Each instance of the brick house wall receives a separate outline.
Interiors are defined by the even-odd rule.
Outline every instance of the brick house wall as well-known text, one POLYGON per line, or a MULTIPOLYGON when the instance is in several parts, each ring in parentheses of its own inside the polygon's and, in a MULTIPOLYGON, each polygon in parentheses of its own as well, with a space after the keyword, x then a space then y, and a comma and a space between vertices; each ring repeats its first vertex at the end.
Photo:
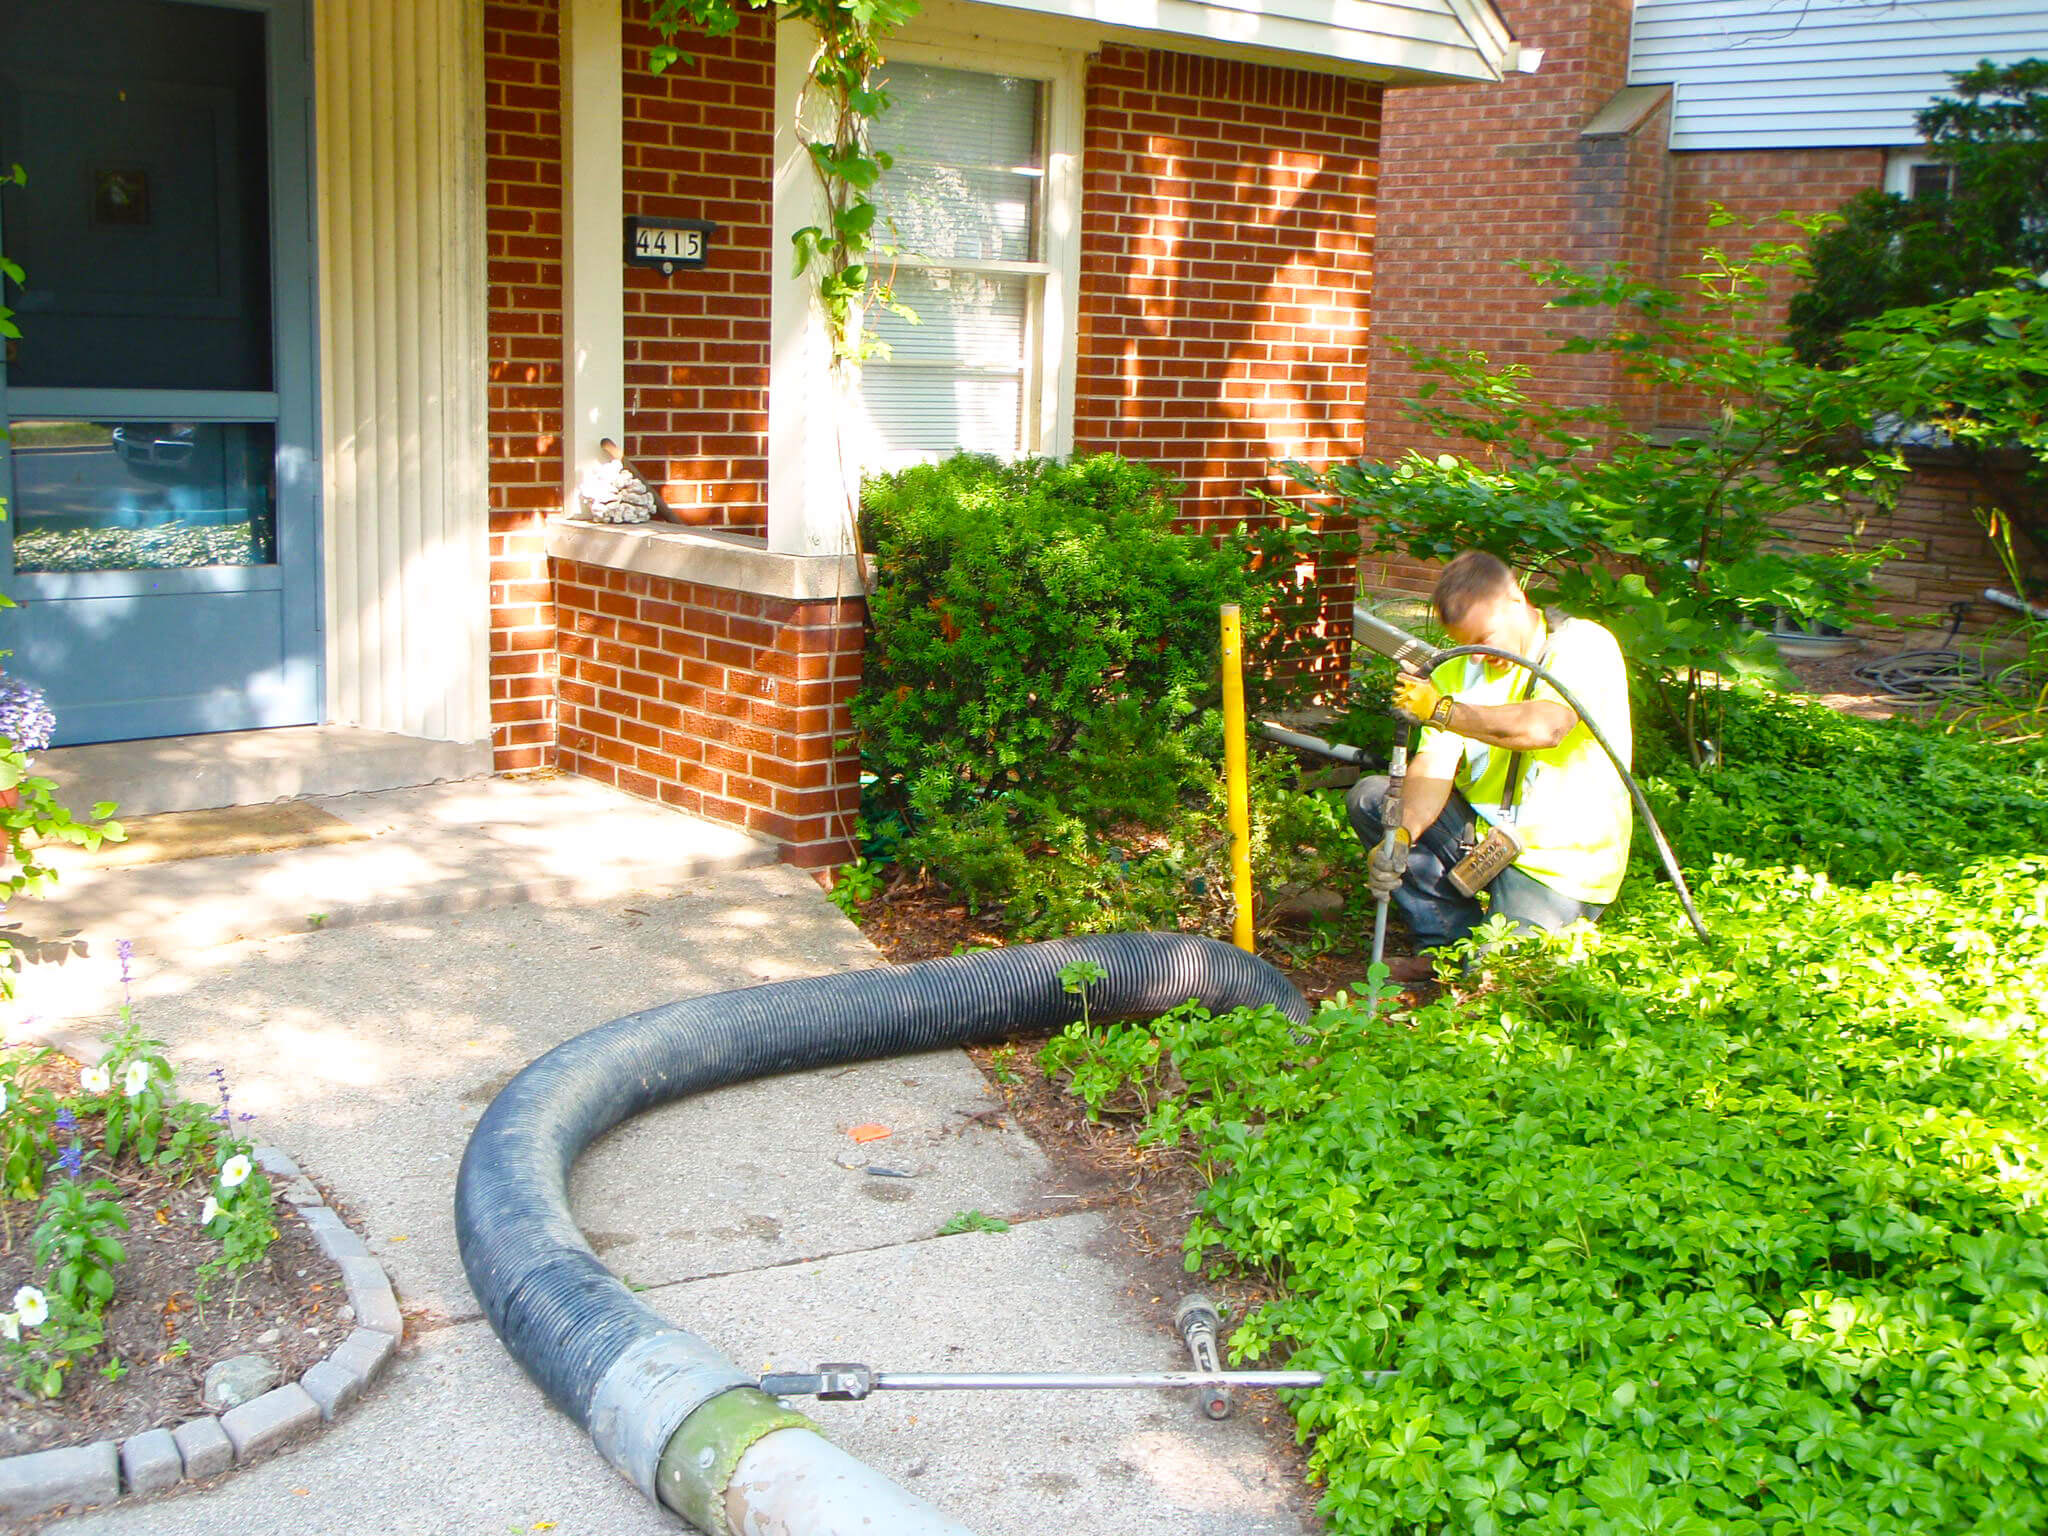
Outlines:
MULTIPOLYGON (((1883 181, 1886 152, 1869 148, 1669 152, 1667 104, 1627 134, 1587 139, 1581 130, 1626 82, 1630 0, 1502 0, 1501 11, 1520 41, 1547 50, 1540 72, 1491 87, 1396 91, 1385 106, 1377 285, 1365 457, 1389 462, 1412 450, 1432 454, 1462 447, 1406 419, 1401 407, 1422 381, 1395 344, 1473 348, 1534 369, 1530 393, 1562 405, 1616 405, 1635 426, 1685 425, 1709 407, 1703 399, 1646 395, 1604 358, 1556 356, 1557 334, 1602 320, 1544 311, 1541 291, 1509 264, 1518 259, 1559 259, 1580 267, 1620 261, 1660 282, 1684 274, 1707 244, 1741 255, 1754 241, 1792 239, 1798 230, 1775 215, 1820 213, 1883 181), (1709 223, 1715 203, 1743 222, 1716 229, 1709 223)), ((1923 466, 1903 492, 1896 512, 1864 507, 1866 545, 1892 538, 1922 541, 1878 581, 1900 617, 1940 615, 1950 601, 2006 579, 1970 513, 1967 476, 1923 466)), ((1436 573, 1403 559, 1366 557, 1359 574, 1368 591, 1427 593, 1436 573)), ((1787 536, 1806 547, 1823 548, 1848 532, 1841 519, 1819 513, 1790 521, 1787 536)), ((1793 284, 1780 279, 1765 324, 1780 331, 1793 284)))
MULTIPOLYGON (((1568 329, 1567 317, 1543 310, 1544 294, 1513 262, 1550 257, 1584 265, 1661 259, 1661 154, 1645 155, 1642 137, 1587 140, 1580 130, 1626 79, 1631 0, 1503 0, 1500 9, 1520 43, 1546 50, 1541 71, 1482 88, 1446 87, 1394 92, 1384 106, 1377 267, 1364 456, 1391 462, 1409 451, 1440 452, 1450 447, 1402 413, 1425 379, 1401 352, 1399 344, 1480 348, 1497 363, 1524 363, 1542 372, 1542 395, 1560 404, 1586 406, 1615 402, 1623 393, 1611 358, 1555 356, 1555 332, 1568 329)), ((1368 591, 1428 592, 1435 573, 1400 557, 1362 557, 1360 580, 1368 591)), ((1601 322, 1594 313, 1577 312, 1569 322, 1583 328, 1601 322)), ((1646 129, 1660 143, 1667 118, 1662 112, 1646 129)))
POLYGON ((500 772, 545 766, 553 752, 555 615, 541 523, 560 507, 563 394, 561 93, 558 15, 555 0, 489 0, 485 8, 486 243, 489 266, 487 325, 490 571, 490 701, 494 766, 500 772))
POLYGON ((650 25, 629 20, 626 27, 624 186, 626 215, 707 219, 717 224, 714 259, 704 268, 664 275, 654 268, 626 269, 626 424, 634 466, 685 520, 752 531, 765 529, 770 345, 771 219, 775 47, 771 12, 748 12, 731 36, 692 35, 688 48, 696 60, 656 75, 642 64, 658 39, 650 25))
MULTIPOLYGON (((500 770, 551 765, 780 839, 790 862, 820 868, 848 859, 859 762, 844 752, 863 639, 859 603, 775 598, 547 555, 544 520, 558 508, 563 457, 561 84, 556 0, 494 0, 487 11, 487 88, 494 743, 500 770)), ((1246 489, 1267 483, 1272 460, 1355 452, 1365 435, 1380 88, 1309 73, 1111 46, 1090 62, 1086 91, 1075 447, 1149 461, 1186 484, 1183 523, 1219 530, 1266 515, 1246 489)), ((627 213, 716 220, 716 259, 703 271, 627 275, 626 454, 678 510, 736 532, 765 527, 773 112, 773 34, 763 16, 724 39, 694 39, 698 61, 660 76, 628 70, 624 154, 627 213)), ((1299 576, 1302 593, 1349 607, 1355 571, 1338 564, 1299 576)), ((1349 623, 1310 624, 1324 668, 1340 670, 1349 623)), ((629 21, 626 57, 643 56, 653 36, 629 21)))
MULTIPOLYGON (((1301 71, 1107 45, 1091 62, 1087 78, 1075 442, 1079 452, 1113 451, 1156 466, 1186 484, 1182 520, 1217 531, 1270 516, 1247 488, 1288 489, 1269 469, 1274 460, 1356 454, 1365 436, 1381 90, 1369 84, 1301 71)), ((1349 624, 1324 619, 1299 638, 1312 669, 1341 670, 1349 624)), ((1356 577, 1348 560, 1314 573, 1323 606, 1350 603, 1356 577)))

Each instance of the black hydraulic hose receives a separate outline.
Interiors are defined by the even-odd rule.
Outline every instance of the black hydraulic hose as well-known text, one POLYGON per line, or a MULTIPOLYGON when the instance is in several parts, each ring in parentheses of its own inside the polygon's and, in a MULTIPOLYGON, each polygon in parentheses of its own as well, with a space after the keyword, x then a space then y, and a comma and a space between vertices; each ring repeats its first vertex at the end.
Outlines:
POLYGON ((1432 670, 1443 662, 1467 656, 1493 657, 1527 669, 1534 676, 1551 685, 1586 726, 1628 788, 1635 805, 1649 829, 1661 861, 1678 894, 1687 917, 1702 943, 1711 943, 1711 936, 1699 915, 1677 861, 1641 787, 1593 717, 1559 678, 1536 662, 1503 649, 1482 645, 1466 645, 1437 650, 1431 659, 1432 670))
POLYGON ((656 1105, 726 1085, 786 1072, 1001 1038, 1020 1029, 1064 1025, 1083 1017, 1083 998, 1062 986, 1061 969, 1085 961, 1105 973, 1086 989, 1086 1013, 1093 1018, 1154 1017, 1194 998, 1215 1009, 1272 1005, 1300 1024, 1310 1012, 1299 992, 1266 961, 1215 940, 1179 934, 1137 933, 1081 938, 771 984, 668 1004, 610 1022, 561 1044, 526 1067, 491 1103, 468 1141, 456 1188, 456 1237, 470 1285, 503 1343, 554 1403, 594 1435, 607 1456, 653 1498, 655 1465, 682 1418, 717 1394, 750 1381, 709 1344, 663 1320, 600 1262, 576 1226, 568 1201, 569 1172, 584 1148, 618 1124, 656 1105))

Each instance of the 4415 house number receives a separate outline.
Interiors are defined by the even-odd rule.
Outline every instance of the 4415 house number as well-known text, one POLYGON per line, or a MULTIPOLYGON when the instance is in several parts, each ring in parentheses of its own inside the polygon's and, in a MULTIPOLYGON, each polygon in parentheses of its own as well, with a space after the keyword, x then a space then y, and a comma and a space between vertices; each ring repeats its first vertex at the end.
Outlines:
POLYGON ((681 268, 701 268, 707 264, 715 223, 699 220, 628 217, 625 222, 625 255, 627 264, 655 268, 666 274, 681 268))

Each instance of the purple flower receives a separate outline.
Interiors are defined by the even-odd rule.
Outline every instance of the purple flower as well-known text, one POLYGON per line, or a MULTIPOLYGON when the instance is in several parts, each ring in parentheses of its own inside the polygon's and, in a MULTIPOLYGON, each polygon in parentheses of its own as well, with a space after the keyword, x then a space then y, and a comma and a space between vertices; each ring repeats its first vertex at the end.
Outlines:
POLYGON ((79 1144, 74 1141, 59 1154, 58 1163, 66 1177, 75 1180, 79 1178, 82 1170, 83 1155, 79 1144))
POLYGON ((39 751, 49 747, 56 720, 41 690, 17 679, 0 678, 0 737, 5 737, 23 752, 39 751))
POLYGON ((134 947, 132 940, 124 938, 116 942, 115 949, 121 972, 121 980, 125 990, 131 979, 131 965, 134 947))
POLYGON ((55 1127, 60 1131, 69 1132, 76 1129, 77 1122, 74 1112, 68 1107, 60 1107, 55 1118, 55 1127))

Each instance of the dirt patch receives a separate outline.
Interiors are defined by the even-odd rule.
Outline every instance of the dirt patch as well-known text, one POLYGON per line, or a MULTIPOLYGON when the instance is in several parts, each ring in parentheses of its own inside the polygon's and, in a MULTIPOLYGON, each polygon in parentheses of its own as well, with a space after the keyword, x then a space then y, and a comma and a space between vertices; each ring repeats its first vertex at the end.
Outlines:
POLYGON ((1834 658, 1787 658, 1785 664, 1808 694, 1836 711, 1868 720, 1881 720, 1899 716, 1921 720, 1931 715, 1934 701, 1917 701, 1899 697, 1855 675, 1857 669, 1912 647, 1869 648, 1834 658))
MULTIPOLYGON (((209 1413, 202 1396, 205 1373, 220 1359, 260 1353, 280 1368, 282 1381, 293 1380, 347 1336, 354 1325, 342 1312, 348 1297, 338 1269, 320 1250, 294 1208, 279 1199, 276 1215, 280 1234, 263 1259, 237 1281, 225 1275, 212 1280, 203 1299, 195 1290, 195 1273, 220 1247, 200 1230, 197 1219, 208 1188, 202 1179, 178 1183, 161 1173, 125 1163, 112 1171, 89 1150, 85 1178, 108 1180, 131 1225, 117 1234, 127 1255, 116 1271, 116 1294, 105 1315, 107 1348, 72 1374, 59 1398, 45 1399, 21 1391, 10 1370, 0 1381, 0 1457, 121 1438, 209 1413)), ((43 1281, 33 1262, 34 1204, 8 1201, 11 1229, 0 1233, 0 1305, 21 1285, 43 1281)), ((32 1069, 33 1079, 64 1094, 76 1089, 76 1064, 54 1056, 32 1069)))

